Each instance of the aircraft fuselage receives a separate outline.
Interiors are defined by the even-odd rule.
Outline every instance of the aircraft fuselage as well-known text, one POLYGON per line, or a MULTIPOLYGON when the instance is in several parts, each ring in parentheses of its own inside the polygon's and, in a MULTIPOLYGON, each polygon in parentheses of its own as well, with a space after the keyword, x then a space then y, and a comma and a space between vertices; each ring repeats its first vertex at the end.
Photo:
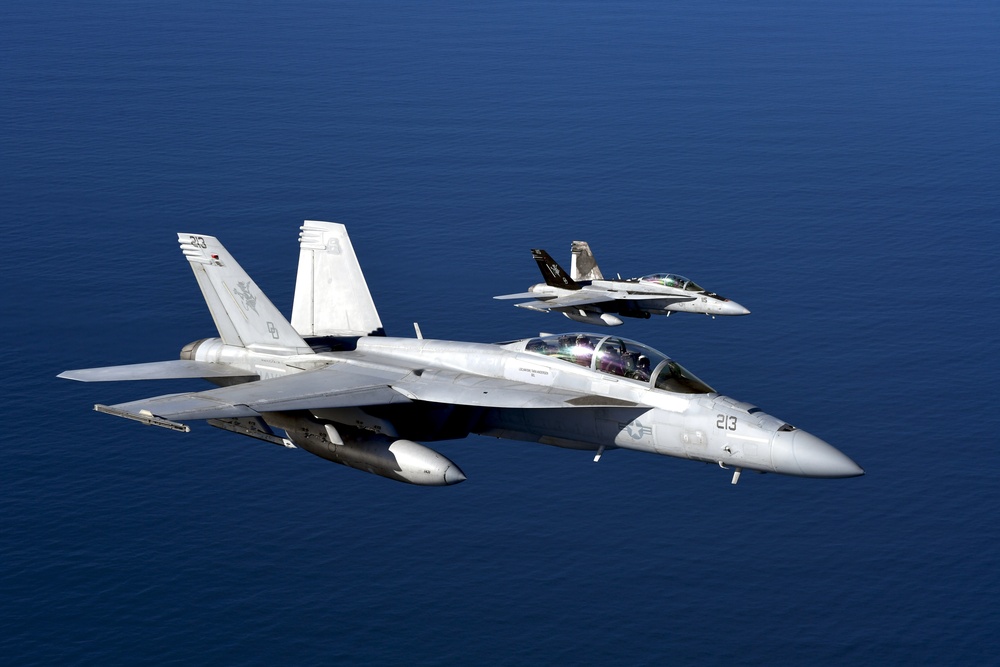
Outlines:
MULTIPOLYGON (((577 295, 584 291, 604 296, 608 299, 597 306, 585 306, 583 310, 612 313, 630 317, 647 317, 651 315, 668 315, 673 312, 697 313, 712 316, 735 316, 749 314, 749 310, 736 302, 706 290, 693 291, 634 280, 595 280, 581 282, 578 290, 565 289, 542 283, 532 285, 528 290, 540 300, 577 295)), ((577 309, 568 308, 563 312, 570 312, 577 309)))
POLYGON ((718 464, 723 467, 810 477, 850 477, 864 473, 852 460, 827 443, 750 405, 717 393, 661 354, 645 375, 627 362, 658 354, 631 340, 594 334, 571 334, 496 344, 371 336, 358 339, 354 350, 298 356, 278 356, 225 345, 216 338, 203 341, 188 352, 192 360, 232 364, 263 378, 295 373, 325 365, 331 376, 361 368, 368 374, 384 373, 386 383, 401 396, 398 404, 316 409, 307 415, 288 413, 262 416, 270 425, 287 430, 298 419, 392 437, 429 441, 460 438, 472 433, 583 450, 599 451, 621 448, 718 464), (481 405, 469 397, 469 388, 484 379, 509 381, 509 391, 494 383, 483 385, 481 405), (567 396, 583 393, 597 397, 583 404, 563 400, 562 390, 567 396), (594 348, 567 345, 567 339, 582 336, 589 338, 594 348), (543 391, 518 391, 520 385, 531 385, 543 391))

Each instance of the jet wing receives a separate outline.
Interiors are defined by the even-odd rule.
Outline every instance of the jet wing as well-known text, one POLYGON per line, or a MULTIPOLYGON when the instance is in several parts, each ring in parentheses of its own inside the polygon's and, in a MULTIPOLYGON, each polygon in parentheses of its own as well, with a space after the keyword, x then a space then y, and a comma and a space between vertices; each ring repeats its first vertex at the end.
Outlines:
MULTIPOLYGON (((518 307, 539 311, 546 312, 563 308, 571 308, 613 301, 616 299, 611 292, 582 289, 571 294, 515 304, 518 307)), ((536 298, 538 295, 532 294, 536 298)))
MULTIPOLYGON (((545 312, 567 308, 574 308, 618 301, 638 301, 651 300, 662 301, 666 300, 673 301, 692 300, 688 298, 677 298, 669 295, 637 294, 621 291, 583 289, 571 294, 544 299, 540 299, 523 303, 514 304, 518 307, 545 312)), ((517 296, 538 296, 528 293, 524 295, 508 295, 494 298, 513 298, 517 296)))
POLYGON ((510 294, 494 296, 493 298, 498 300, 521 299, 533 299, 538 297, 538 294, 531 292, 524 292, 520 293, 510 294))
POLYGON ((271 412, 385 404, 408 402, 406 397, 391 389, 390 383, 410 374, 408 370, 359 369, 360 373, 336 363, 331 366, 286 376, 204 391, 165 395, 111 406, 109 411, 120 416, 143 419, 150 415, 169 420, 196 420, 256 416, 263 412, 271 412))
POLYGON ((515 304, 518 307, 545 312, 556 311, 619 301, 630 301, 634 302, 651 301, 674 303, 694 300, 695 297, 678 296, 659 294, 637 294, 621 291, 610 291, 582 290, 573 294, 551 298, 546 300, 538 300, 515 304))
POLYGON ((353 366, 338 363, 323 368, 280 377, 199 392, 176 393, 109 406, 94 406, 98 411, 178 430, 188 430, 176 420, 226 419, 256 416, 260 413, 403 403, 413 400, 472 406, 508 408, 631 407, 634 403, 618 399, 527 384, 521 382, 446 371, 427 370, 419 373, 405 369, 353 366))
POLYGON ((165 361, 64 371, 56 377, 86 382, 167 379, 236 377, 255 378, 255 374, 226 365, 192 360, 171 360, 165 361))
POLYGON ((573 308, 611 302, 619 300, 631 300, 664 299, 663 295, 632 294, 626 291, 602 290, 585 288, 560 296, 549 296, 532 292, 495 296, 494 299, 533 299, 524 303, 514 304, 519 307, 544 312, 569 308, 573 308))

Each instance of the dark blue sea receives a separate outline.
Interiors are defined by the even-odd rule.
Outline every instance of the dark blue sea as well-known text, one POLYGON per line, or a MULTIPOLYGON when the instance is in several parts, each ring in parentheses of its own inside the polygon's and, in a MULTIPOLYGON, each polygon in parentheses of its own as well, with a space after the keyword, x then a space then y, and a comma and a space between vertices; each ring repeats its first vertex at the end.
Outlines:
POLYGON ((0 12, 0 185, 4 434, 0 444, 0 662, 11 665, 974 665, 996 663, 1000 627, 998 348, 1000 341, 1000 6, 994 0, 498 2, 404 1, 176 2, 8 2, 0 12), (184 343, 217 334, 174 233, 193 232, 218 236, 278 306, 290 311, 301 222, 308 218, 346 223, 388 333, 410 337, 417 321, 426 337, 488 342, 581 328, 563 317, 527 312, 490 297, 523 290, 540 278, 528 249, 544 248, 568 265, 570 241, 588 240, 606 274, 682 273, 750 308, 750 317, 714 319, 692 315, 629 321, 616 332, 663 350, 722 392, 758 406, 833 443, 867 469, 865 478, 824 480, 745 474, 737 486, 717 466, 614 450, 595 465, 589 453, 478 437, 432 444, 464 469, 469 481, 446 489, 408 486, 201 425, 184 435, 94 413, 91 406, 207 387, 196 382, 84 384, 55 379, 65 369, 176 358, 184 343))

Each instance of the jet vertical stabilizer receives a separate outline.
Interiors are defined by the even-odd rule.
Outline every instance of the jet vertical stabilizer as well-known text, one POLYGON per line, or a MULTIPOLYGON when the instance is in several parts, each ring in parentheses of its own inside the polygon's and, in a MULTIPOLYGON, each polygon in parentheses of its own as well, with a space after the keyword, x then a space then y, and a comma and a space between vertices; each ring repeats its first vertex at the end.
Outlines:
POLYGON ((196 234, 179 233, 178 238, 181 248, 191 266, 222 339, 225 344, 278 355, 309 354, 313 351, 223 246, 215 237, 196 234))
POLYGON ((540 270, 545 281, 549 286, 564 289, 577 290, 581 288, 549 254, 543 249, 532 249, 531 252, 540 270))
POLYGON ((300 252, 291 323, 302 336, 349 336, 384 335, 381 322, 345 226, 337 223, 306 220, 300 229, 300 252))
POLYGON ((571 265, 570 274, 572 279, 577 281, 586 280, 604 280, 603 275, 589 246, 588 242, 584 241, 572 241, 571 246, 571 265))

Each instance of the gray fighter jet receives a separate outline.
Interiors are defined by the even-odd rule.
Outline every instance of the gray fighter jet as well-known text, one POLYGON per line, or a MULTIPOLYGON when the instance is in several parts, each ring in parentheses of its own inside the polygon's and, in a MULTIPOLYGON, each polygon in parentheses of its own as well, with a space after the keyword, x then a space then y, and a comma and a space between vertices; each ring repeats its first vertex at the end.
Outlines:
POLYGON ((179 245, 192 268, 220 335, 186 344, 178 360, 67 371, 59 376, 84 382, 201 377, 218 388, 166 395, 109 406, 95 405, 97 411, 187 433, 191 420, 204 420, 215 427, 290 448, 301 448, 330 461, 399 481, 422 485, 450 485, 467 478, 450 459, 418 442, 464 438, 471 433, 595 452, 595 462, 609 449, 628 449, 709 463, 733 471, 733 484, 744 469, 807 477, 853 477, 865 472, 851 459, 822 440, 746 403, 721 395, 665 354, 625 338, 591 334, 546 335, 494 344, 422 339, 418 326, 416 338, 387 338, 344 225, 307 220, 301 228, 300 255, 291 324, 287 321, 216 238, 200 234, 178 234, 179 245))
POLYGON ((531 249, 545 282, 530 287, 528 292, 496 296, 495 299, 533 299, 515 306, 543 312, 558 311, 574 321, 603 326, 617 326, 623 323, 621 317, 648 318, 654 314, 669 315, 673 312, 685 312, 730 316, 750 314, 749 310, 737 303, 705 289, 685 277, 671 273, 656 273, 629 279, 605 279, 586 241, 572 241, 571 274, 567 273, 544 249, 531 249))

